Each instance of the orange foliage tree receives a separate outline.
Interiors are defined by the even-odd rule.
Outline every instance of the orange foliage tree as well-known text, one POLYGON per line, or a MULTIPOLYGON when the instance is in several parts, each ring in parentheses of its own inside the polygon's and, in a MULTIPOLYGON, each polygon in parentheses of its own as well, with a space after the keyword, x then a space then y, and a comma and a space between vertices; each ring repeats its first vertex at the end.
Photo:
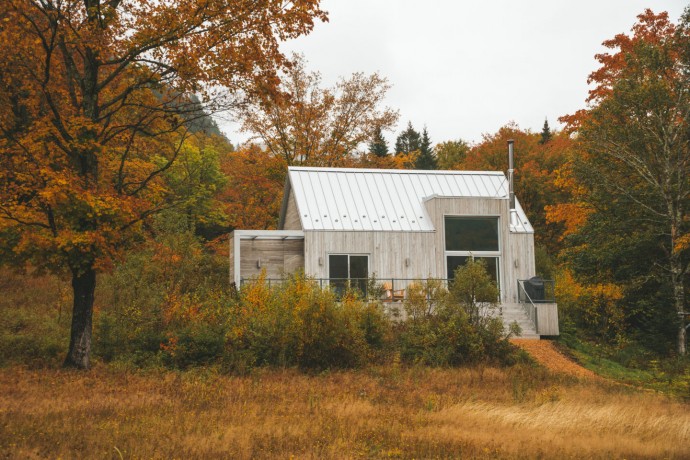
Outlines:
POLYGON ((221 168, 228 179, 228 184, 217 197, 219 201, 223 202, 228 219, 229 226, 234 229, 275 229, 281 205, 287 166, 283 156, 276 156, 254 144, 249 144, 230 155, 221 163, 221 168))
POLYGON ((0 143, 0 243, 4 256, 55 271, 70 270, 74 295, 70 346, 64 365, 80 368, 89 368, 93 307, 96 273, 127 246, 145 218, 175 202, 161 176, 174 164, 188 134, 190 122, 203 114, 201 107, 216 109, 232 102, 232 95, 271 94, 278 85, 278 69, 287 62, 279 50, 279 41, 309 33, 316 18, 326 20, 317 0, 238 0, 230 2, 215 0, 4 0, 0 5, 0 143), (201 105, 186 95, 194 93, 201 98, 201 105))
POLYGON ((349 78, 340 80, 334 88, 321 88, 321 75, 317 72, 307 72, 305 59, 297 54, 282 79, 281 94, 270 94, 252 104, 243 106, 237 113, 242 121, 242 130, 253 135, 253 140, 261 142, 273 155, 282 157, 288 165, 341 166, 351 163, 360 145, 369 142, 376 130, 388 130, 397 121, 398 113, 390 108, 380 108, 389 86, 386 79, 375 73, 368 76, 357 72, 349 78))

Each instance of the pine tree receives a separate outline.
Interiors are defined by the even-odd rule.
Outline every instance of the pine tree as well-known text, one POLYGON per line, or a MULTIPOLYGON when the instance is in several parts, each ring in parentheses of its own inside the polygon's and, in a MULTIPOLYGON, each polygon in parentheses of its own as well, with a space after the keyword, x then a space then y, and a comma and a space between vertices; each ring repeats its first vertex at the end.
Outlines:
POLYGON ((387 141, 383 136, 381 127, 377 126, 375 130, 371 140, 369 144, 369 153, 377 156, 378 157, 385 157, 389 154, 387 141))
POLYGON ((552 134, 547 119, 545 119, 545 120, 541 134, 541 140, 538 142, 542 145, 547 143, 551 140, 552 136, 552 134))
POLYGON ((420 134, 412 126, 411 122, 408 122, 408 126, 397 138, 395 148, 396 154, 400 154, 403 153, 408 154, 411 152, 420 150, 421 146, 420 141, 420 134))
POLYGON ((430 140, 427 129, 428 128, 424 127, 421 140, 419 149, 420 153, 416 160, 415 165, 415 169, 426 170, 430 170, 437 169, 437 161, 432 149, 430 140))

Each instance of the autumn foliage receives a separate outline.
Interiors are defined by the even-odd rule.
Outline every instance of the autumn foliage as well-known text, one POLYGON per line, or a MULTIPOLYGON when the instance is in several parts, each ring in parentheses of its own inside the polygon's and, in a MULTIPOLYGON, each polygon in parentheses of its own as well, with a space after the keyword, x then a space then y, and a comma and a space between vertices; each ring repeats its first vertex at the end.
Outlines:
POLYGON ((19 263, 27 260, 36 266, 57 271, 70 270, 74 292, 74 309, 70 351, 64 364, 81 368, 89 367, 92 313, 97 273, 129 246, 149 216, 175 204, 176 197, 162 178, 178 158, 190 133, 190 123, 210 111, 230 106, 240 90, 245 97, 276 91, 278 70, 288 62, 278 49, 279 41, 309 33, 316 19, 326 19, 315 0, 281 2, 255 1, 101 1, 73 2, 22 0, 8 0, 0 3, 0 77, 2 81, 0 123, 0 226, 3 250, 19 263))

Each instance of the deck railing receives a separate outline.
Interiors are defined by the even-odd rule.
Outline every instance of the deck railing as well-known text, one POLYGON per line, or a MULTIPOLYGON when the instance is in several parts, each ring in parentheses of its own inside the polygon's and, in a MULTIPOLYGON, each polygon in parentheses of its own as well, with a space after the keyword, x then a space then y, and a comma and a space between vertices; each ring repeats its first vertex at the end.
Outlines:
POLYGON ((537 279, 533 279, 529 280, 518 280, 518 296, 520 302, 525 302, 529 299, 533 303, 555 303, 555 280, 537 279))
MULTIPOLYGON (((333 289, 337 296, 341 297, 348 291, 354 292, 363 299, 374 301, 378 300, 386 302, 401 302, 408 299, 409 287, 415 283, 423 288, 427 288, 426 296, 427 300, 435 300, 435 294, 432 285, 447 288, 450 280, 437 278, 426 278, 422 279, 416 278, 309 278, 314 282, 318 284, 321 289, 328 288, 333 289)), ((270 287, 283 285, 289 282, 290 278, 265 278, 264 282, 270 287)), ((240 281, 240 286, 257 281, 257 278, 242 279, 240 281)))
POLYGON ((518 299, 530 321, 534 324, 536 331, 539 331, 539 325, 536 304, 543 303, 555 303, 555 284, 554 280, 531 279, 533 280, 518 280, 518 299))

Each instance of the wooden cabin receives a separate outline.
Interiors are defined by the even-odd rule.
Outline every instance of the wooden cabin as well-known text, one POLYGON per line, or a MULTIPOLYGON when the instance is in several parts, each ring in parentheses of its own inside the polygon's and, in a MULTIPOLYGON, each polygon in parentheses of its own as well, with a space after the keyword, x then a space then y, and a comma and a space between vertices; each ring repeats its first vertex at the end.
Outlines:
POLYGON ((230 237, 230 262, 231 280, 238 286, 265 270, 268 279, 275 279, 300 269, 323 285, 342 286, 344 279, 365 287, 365 279, 374 277, 387 288, 389 301, 403 298, 407 285, 415 280, 432 278, 450 280, 455 269, 471 258, 484 260, 491 275, 499 286, 504 320, 517 320, 527 335, 558 335, 557 306, 549 299, 532 299, 534 292, 524 288, 523 282, 535 276, 534 231, 518 200, 511 200, 510 180, 501 172, 393 170, 289 167, 278 231, 235 230, 230 237))

